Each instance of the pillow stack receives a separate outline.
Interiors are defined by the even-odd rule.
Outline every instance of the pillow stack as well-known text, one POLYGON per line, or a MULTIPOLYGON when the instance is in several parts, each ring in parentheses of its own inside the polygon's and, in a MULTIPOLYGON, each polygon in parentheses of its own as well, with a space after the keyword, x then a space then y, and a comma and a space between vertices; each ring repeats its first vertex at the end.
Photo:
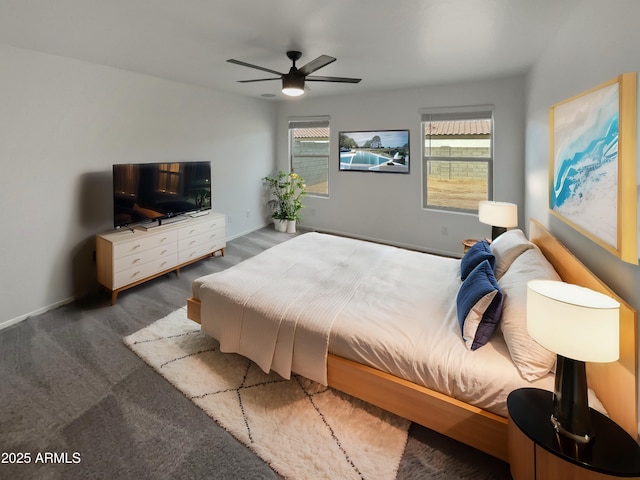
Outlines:
POLYGON ((552 371, 555 365, 556 355, 533 340, 528 333, 526 322, 526 285, 529 280, 538 279, 561 280, 553 267, 538 248, 528 240, 521 230, 513 229, 502 234, 489 245, 486 241, 479 242, 470 249, 461 260, 461 278, 463 282, 457 296, 458 318, 463 338, 468 349, 474 350, 487 343, 499 322, 503 336, 511 357, 522 377, 530 381, 542 378, 552 371))
POLYGON ((496 256, 495 274, 498 281, 504 275, 514 261, 523 253, 527 250, 535 247, 535 245, 529 241, 521 230, 517 229, 513 229, 504 233, 494 240, 490 247, 490 251, 496 256))
POLYGON ((482 240, 478 242, 468 250, 468 251, 461 260, 461 280, 463 281, 467 278, 474 268, 485 260, 489 262, 491 269, 494 270, 496 261, 495 257, 487 241, 482 240))
POLYGON ((553 267, 538 248, 534 246, 518 256, 500 280, 500 284, 506 296, 504 307, 504 314, 500 326, 511 357, 523 378, 532 381, 544 377, 555 368, 556 354, 548 350, 539 344, 528 334, 526 312, 527 284, 529 280, 542 279, 561 281, 561 279, 553 267))
POLYGON ((470 248, 461 261, 461 278, 463 282, 458 292, 457 301, 458 318, 463 338, 468 349, 475 350, 489 341, 500 320, 503 303, 503 294, 495 277, 494 270, 496 263, 496 259, 487 241, 480 241, 470 248))

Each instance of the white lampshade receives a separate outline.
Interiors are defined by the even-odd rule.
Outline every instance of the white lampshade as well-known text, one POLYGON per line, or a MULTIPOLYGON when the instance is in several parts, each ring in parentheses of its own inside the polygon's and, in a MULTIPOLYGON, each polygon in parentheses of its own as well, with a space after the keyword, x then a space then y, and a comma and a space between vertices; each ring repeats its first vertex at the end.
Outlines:
POLYGON ((543 280, 532 280, 527 283, 527 328, 530 336, 543 347, 564 357, 585 362, 613 362, 619 358, 619 303, 611 297, 584 287, 557 281, 543 280))
POLYGON ((478 213, 479 221, 482 223, 497 227, 514 227, 518 225, 518 220, 517 205, 512 203, 492 201, 479 201, 478 213))

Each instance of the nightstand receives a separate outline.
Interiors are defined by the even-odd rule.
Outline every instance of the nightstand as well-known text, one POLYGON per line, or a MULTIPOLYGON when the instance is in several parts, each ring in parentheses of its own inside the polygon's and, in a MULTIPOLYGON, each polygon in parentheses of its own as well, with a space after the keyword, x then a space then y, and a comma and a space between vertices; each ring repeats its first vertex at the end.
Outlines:
POLYGON ((465 253, 478 242, 481 241, 478 239, 466 239, 462 241, 463 248, 463 252, 465 253))
POLYGON ((550 418, 553 411, 553 394, 548 391, 532 388, 521 388, 510 393, 507 400, 509 415, 508 433, 509 445, 509 459, 513 480, 544 480, 559 479, 600 480, 616 478, 640 478, 640 447, 632 437, 612 420, 596 411, 591 409, 591 418, 594 435, 593 441, 585 445, 580 445, 556 433, 551 425, 550 418))
MULTIPOLYGON (((465 253, 472 247, 482 239, 466 239, 462 241, 463 248, 463 252, 465 253)), ((490 244, 491 244, 491 240, 485 238, 484 240, 490 244)))

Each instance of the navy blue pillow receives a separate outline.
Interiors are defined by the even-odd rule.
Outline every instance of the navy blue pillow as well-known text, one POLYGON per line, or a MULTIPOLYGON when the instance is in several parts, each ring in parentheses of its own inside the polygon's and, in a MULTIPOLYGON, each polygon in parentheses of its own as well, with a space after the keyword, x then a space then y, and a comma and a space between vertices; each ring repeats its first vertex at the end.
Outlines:
POLYGON ((485 260, 487 260, 494 271, 496 260, 488 242, 484 240, 482 240, 473 245, 462 258, 460 267, 461 271, 461 280, 464 281, 471 272, 481 263, 485 260))
POLYGON ((457 309, 458 319, 462 335, 466 345, 471 350, 475 350, 489 341, 499 322, 501 316, 503 303, 503 294, 496 280, 491 266, 488 260, 484 260, 469 274, 459 289, 457 300, 457 309))

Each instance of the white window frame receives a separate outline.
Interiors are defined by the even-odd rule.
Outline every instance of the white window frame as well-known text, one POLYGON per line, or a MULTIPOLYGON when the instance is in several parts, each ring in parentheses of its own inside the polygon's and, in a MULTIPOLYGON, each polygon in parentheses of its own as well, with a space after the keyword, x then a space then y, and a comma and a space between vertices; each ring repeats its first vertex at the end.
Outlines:
POLYGON ((494 116, 494 107, 490 105, 480 105, 478 106, 452 107, 438 108, 428 108, 420 110, 421 121, 420 125, 421 137, 422 194, 421 200, 423 209, 465 213, 477 213, 477 206, 473 209, 460 208, 451 206, 428 205, 428 172, 427 165, 429 161, 444 160, 442 161, 486 162, 488 167, 488 186, 487 200, 492 200, 493 196, 494 170, 494 161, 495 157, 494 142, 495 127, 494 116), (459 120, 466 120, 469 119, 491 119, 490 157, 448 157, 426 156, 425 122, 434 121, 459 120))
MULTIPOLYGON (((327 161, 326 179, 327 185, 327 189, 326 193, 321 193, 308 191, 307 195, 325 198, 329 198, 329 165, 331 154, 330 125, 330 116, 315 116, 313 117, 303 117, 289 118, 288 123, 289 151, 289 167, 291 172, 295 172, 294 164, 294 142, 293 129, 312 128, 327 128, 328 132, 327 136, 328 150, 326 157, 327 161)), ((324 155, 315 155, 311 154, 304 156, 311 157, 324 158, 324 155)), ((307 181, 308 180, 303 172, 297 172, 307 181)))

